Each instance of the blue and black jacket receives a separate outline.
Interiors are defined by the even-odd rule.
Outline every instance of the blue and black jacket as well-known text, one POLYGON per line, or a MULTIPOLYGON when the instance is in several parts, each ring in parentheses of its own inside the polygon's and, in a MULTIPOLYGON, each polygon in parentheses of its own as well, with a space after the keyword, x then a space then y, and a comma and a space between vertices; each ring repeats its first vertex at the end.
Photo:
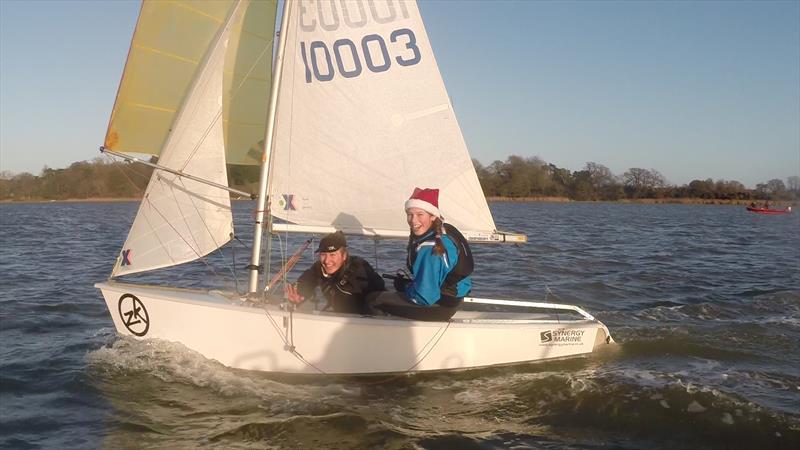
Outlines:
POLYGON ((408 258, 407 265, 412 274, 413 281, 407 285, 405 291, 406 296, 417 304, 429 306, 437 303, 442 297, 461 298, 470 292, 472 285, 469 275, 472 271, 473 266, 472 255, 466 240, 457 229, 445 223, 445 233, 440 237, 445 250, 441 256, 432 252, 435 244, 435 235, 433 230, 418 238, 411 237, 408 247, 408 258))

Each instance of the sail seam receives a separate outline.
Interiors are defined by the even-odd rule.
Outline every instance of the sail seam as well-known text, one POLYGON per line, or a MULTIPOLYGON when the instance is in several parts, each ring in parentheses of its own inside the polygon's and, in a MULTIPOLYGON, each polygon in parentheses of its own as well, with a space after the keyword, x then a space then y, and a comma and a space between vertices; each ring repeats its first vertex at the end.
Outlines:
POLYGON ((152 47, 140 45, 134 45, 133 47, 140 50, 162 56, 175 60, 191 64, 196 66, 201 62, 191 59, 172 53, 163 51, 152 47))
POLYGON ((163 112, 172 113, 176 112, 176 109, 172 108, 167 108, 159 106, 141 103, 135 102, 123 102, 123 104, 131 107, 145 109, 163 112))
POLYGON ((176 6, 191 12, 197 15, 210 19, 216 23, 220 23, 224 22, 224 20, 196 8, 194 8, 183 2, 175 2, 176 6))

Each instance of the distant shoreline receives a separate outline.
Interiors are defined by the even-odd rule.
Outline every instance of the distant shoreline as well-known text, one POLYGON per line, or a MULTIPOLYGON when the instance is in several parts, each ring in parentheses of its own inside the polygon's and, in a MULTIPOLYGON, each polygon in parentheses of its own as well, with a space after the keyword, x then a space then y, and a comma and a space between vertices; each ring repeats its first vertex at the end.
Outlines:
POLYGON ((70 199, 57 199, 19 200, 0 200, 0 204, 27 204, 50 203, 100 203, 123 202, 136 202, 141 201, 141 198, 134 197, 132 198, 117 198, 111 197, 107 198, 103 197, 103 198, 70 199))
MULTIPOLYGON (((564 197, 545 196, 541 197, 509 197, 492 196, 485 198, 489 202, 537 202, 560 203, 619 203, 642 204, 682 204, 705 205, 724 205, 747 206, 754 200, 733 200, 689 198, 673 198, 653 199, 649 198, 639 199, 624 199, 613 201, 606 200, 594 201, 584 201, 574 200, 564 197)), ((135 202, 141 201, 140 197, 117 198, 109 197, 100 198, 72 199, 63 199, 57 200, 53 199, 31 200, 0 200, 0 204, 27 204, 50 203, 102 203, 135 202)), ((795 202, 788 201, 784 202, 774 201, 770 203, 774 206, 782 206, 789 205, 796 206, 795 202)), ((245 201, 250 199, 232 199, 232 201, 245 201)), ((760 206, 764 201, 755 201, 760 206)))
MULTIPOLYGON (((683 204, 706 205, 725 205, 746 206, 753 202, 753 200, 737 200, 715 199, 689 198, 664 198, 658 199, 648 198, 636 199, 604 200, 593 201, 573 200, 566 197, 502 197, 492 196, 487 198, 488 202, 541 202, 564 203, 619 203, 642 204, 683 204)), ((783 202, 779 201, 769 201, 773 205, 790 205, 794 206, 794 202, 788 201, 783 202)), ((763 201, 754 201, 757 204, 763 204, 763 201)))

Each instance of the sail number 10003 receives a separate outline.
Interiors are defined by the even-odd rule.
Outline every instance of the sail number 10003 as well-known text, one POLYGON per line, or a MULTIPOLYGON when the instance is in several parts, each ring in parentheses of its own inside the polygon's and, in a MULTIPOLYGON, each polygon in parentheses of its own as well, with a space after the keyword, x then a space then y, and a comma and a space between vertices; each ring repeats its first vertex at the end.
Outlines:
POLYGON ((377 34, 370 34, 363 37, 358 44, 347 38, 336 40, 330 47, 323 41, 300 42, 300 51, 305 70, 305 83, 310 83, 314 80, 322 82, 331 81, 337 73, 345 78, 354 78, 362 74, 364 67, 371 72, 376 73, 384 72, 390 69, 394 61, 401 66, 410 66, 419 63, 421 59, 421 55, 414 32, 406 27, 391 32, 389 36, 389 46, 383 37, 377 34), (390 46, 392 53, 390 57, 390 46))

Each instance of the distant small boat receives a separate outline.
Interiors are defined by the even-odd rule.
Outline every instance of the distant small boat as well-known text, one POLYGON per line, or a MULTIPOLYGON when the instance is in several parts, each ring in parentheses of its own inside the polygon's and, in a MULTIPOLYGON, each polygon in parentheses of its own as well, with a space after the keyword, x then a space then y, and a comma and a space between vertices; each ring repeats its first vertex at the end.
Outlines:
POLYGON ((787 214, 791 213, 791 206, 787 207, 783 209, 778 209, 760 208, 748 206, 746 209, 751 212, 759 214, 776 215, 783 214, 787 214))

